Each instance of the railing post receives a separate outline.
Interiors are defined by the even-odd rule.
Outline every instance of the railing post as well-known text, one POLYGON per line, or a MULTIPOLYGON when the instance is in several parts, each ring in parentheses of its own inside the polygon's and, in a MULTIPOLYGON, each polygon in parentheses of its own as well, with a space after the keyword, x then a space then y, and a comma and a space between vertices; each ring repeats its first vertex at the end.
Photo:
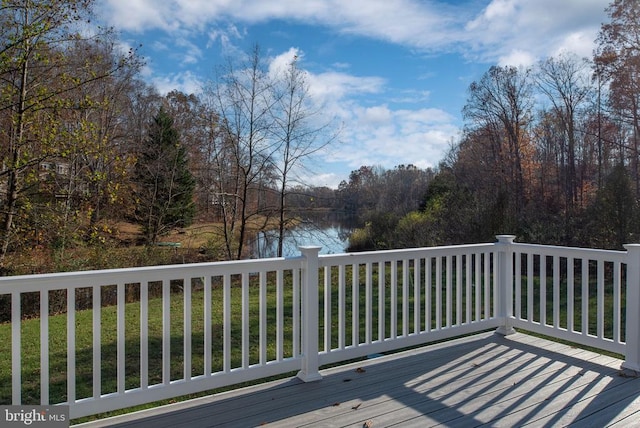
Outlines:
POLYGON ((636 377, 640 376, 640 244, 629 244, 624 246, 627 251, 627 275, 626 298, 626 317, 625 340, 626 344, 625 355, 625 360, 621 366, 621 370, 627 375, 636 377))
POLYGON ((500 320, 501 324, 495 332, 506 336, 515 333, 511 319, 513 315, 513 251, 511 247, 515 239, 515 235, 497 235, 498 242, 496 243, 498 256, 497 265, 497 291, 497 316, 500 320))
POLYGON ((296 376, 305 382, 321 380, 322 376, 319 372, 319 347, 318 343, 319 339, 319 301, 318 274, 319 266, 318 255, 321 247, 299 247, 304 259, 302 273, 302 315, 301 319, 302 327, 302 367, 296 376))

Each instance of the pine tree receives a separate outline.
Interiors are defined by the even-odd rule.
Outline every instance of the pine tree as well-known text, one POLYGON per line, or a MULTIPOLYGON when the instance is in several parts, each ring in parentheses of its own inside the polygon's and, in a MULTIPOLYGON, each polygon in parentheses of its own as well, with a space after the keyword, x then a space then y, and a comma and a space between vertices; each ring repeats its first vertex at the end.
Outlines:
POLYGON ((179 135, 173 124, 173 118, 161 107, 159 111, 150 124, 148 136, 143 143, 139 155, 134 175, 137 191, 137 203, 136 216, 148 244, 156 243, 159 237, 176 227, 185 227, 192 223, 195 213, 195 205, 193 199, 195 184, 195 180, 188 167, 187 151, 180 141, 179 135))
POLYGON ((590 216, 591 222, 585 230, 589 233, 591 241, 600 247, 614 249, 622 249, 624 244, 634 241, 637 230, 635 223, 637 208, 630 176, 624 165, 618 164, 605 179, 604 186, 598 190, 596 199, 590 216))

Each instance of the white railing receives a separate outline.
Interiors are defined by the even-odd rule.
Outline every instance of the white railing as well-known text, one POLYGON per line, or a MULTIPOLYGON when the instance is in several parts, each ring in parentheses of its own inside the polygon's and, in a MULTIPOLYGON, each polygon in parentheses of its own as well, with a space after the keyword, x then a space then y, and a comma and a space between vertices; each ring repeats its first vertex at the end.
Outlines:
POLYGON ((0 340, 7 340, 0 350, 0 363, 11 360, 11 373, 0 373, 0 379, 12 388, 0 389, 0 404, 69 404, 71 418, 75 418, 296 371, 303 381, 320 380, 319 366, 493 328, 506 335, 516 327, 624 354, 623 368, 640 373, 640 246, 628 246, 626 251, 592 250, 513 243, 513 237, 504 235, 495 243, 334 255, 318 255, 319 247, 301 248, 301 257, 0 278, 0 297, 11 306, 11 321, 0 327, 0 340), (39 314, 23 314, 26 301, 37 302, 39 314))
POLYGON ((558 247, 513 243, 513 236, 500 236, 498 245, 503 244, 505 255, 512 257, 512 263, 508 263, 506 276, 513 278, 513 285, 506 283, 507 301, 512 302, 505 313, 504 331, 509 331, 514 327, 625 355, 624 369, 640 374, 640 244, 626 245, 627 251, 613 251, 566 247, 558 247))
POLYGON ((384 251, 339 255, 326 255, 318 257, 321 270, 319 289, 322 301, 319 323, 320 338, 319 363, 326 364, 341 361, 497 327, 499 323, 493 310, 497 296, 495 289, 495 244, 472 245, 384 251))

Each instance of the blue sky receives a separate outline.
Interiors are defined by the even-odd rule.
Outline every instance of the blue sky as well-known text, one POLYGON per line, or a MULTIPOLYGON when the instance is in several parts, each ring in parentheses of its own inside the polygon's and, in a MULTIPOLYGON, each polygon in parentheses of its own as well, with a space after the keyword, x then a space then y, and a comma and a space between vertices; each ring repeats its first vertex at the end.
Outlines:
POLYGON ((401 164, 413 164, 421 168, 438 166, 452 143, 458 140, 462 124, 461 111, 469 84, 480 77, 492 65, 532 66, 541 58, 567 51, 590 58, 600 26, 606 19, 606 0, 101 0, 98 13, 106 22, 120 31, 123 47, 143 45, 139 52, 147 61, 142 75, 162 93, 175 89, 196 94, 213 78, 215 68, 225 57, 247 51, 257 43, 271 62, 285 62, 297 54, 299 66, 308 72, 311 92, 329 119, 342 125, 338 142, 309 162, 304 179, 308 184, 335 186, 361 165, 377 165, 389 169, 401 164))

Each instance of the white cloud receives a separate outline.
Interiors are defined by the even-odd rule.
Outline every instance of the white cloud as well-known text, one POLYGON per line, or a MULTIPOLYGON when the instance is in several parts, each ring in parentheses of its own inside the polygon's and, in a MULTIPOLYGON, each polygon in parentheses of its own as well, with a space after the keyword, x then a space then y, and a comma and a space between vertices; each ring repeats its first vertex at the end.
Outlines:
POLYGON ((320 186, 333 188, 337 188, 341 181, 346 178, 334 173, 322 173, 320 174, 311 174, 301 177, 301 182, 309 186, 320 186))
POLYGON ((505 55, 500 57, 497 62, 499 66, 507 66, 524 67, 524 68, 532 66, 536 61, 536 57, 530 52, 519 49, 515 49, 505 55))
POLYGON ((163 75, 156 75, 151 78, 152 83, 157 89, 159 93, 164 95, 173 90, 178 90, 187 94, 195 93, 196 94, 201 92, 204 84, 200 78, 189 71, 185 71, 180 73, 174 73, 163 75))
POLYGON ((100 5, 101 11, 107 18, 110 23, 117 26, 117 28, 129 31, 140 32, 154 28, 158 28, 169 31, 176 28, 176 24, 171 24, 167 17, 171 15, 170 11, 172 2, 158 2, 151 0, 109 0, 100 5))
POLYGON ((258 0, 106 0, 102 10, 109 23, 121 29, 140 32, 149 29, 161 29, 168 32, 188 33, 208 31, 213 39, 224 40, 241 37, 243 32, 229 22, 249 25, 273 19, 282 19, 323 26, 339 33, 353 34, 429 51, 457 51, 476 59, 493 62, 510 58, 538 58, 556 53, 562 50, 571 50, 582 56, 591 54, 592 43, 599 29, 600 22, 594 22, 593 17, 602 15, 610 0, 501 0, 469 1, 453 4, 444 0, 348 0, 310 0, 303 2, 296 0, 265 1, 258 0))
POLYGON ((311 96, 321 104, 330 99, 337 100, 341 100, 348 95, 359 94, 372 94, 381 92, 386 81, 382 77, 368 76, 363 77, 335 71, 329 71, 322 73, 310 75, 309 79, 311 96))
POLYGON ((392 112, 387 105, 382 105, 364 109, 363 118, 367 122, 372 126, 380 125, 389 122, 392 116, 392 112))
POLYGON ((246 53, 238 48, 232 41, 243 38, 244 34, 238 27, 229 23, 225 29, 218 28, 210 29, 208 33, 208 39, 206 44, 206 48, 211 48, 214 43, 219 42, 223 53, 230 57, 242 55, 246 53))
POLYGON ((441 46, 450 42, 450 24, 455 21, 461 22, 462 10, 443 1, 396 0, 392 2, 385 0, 309 0, 302 2, 298 0, 286 0, 274 1, 252 0, 107 0, 102 8, 110 23, 123 30, 139 32, 149 29, 161 29, 167 31, 187 30, 201 31, 211 26, 221 26, 230 21, 252 24, 273 19, 285 19, 325 26, 339 32, 361 35, 391 42, 427 48, 436 45, 441 46))
POLYGON ((269 74, 272 76, 276 76, 282 73, 287 70, 293 61, 302 61, 304 53, 297 48, 291 47, 286 51, 271 58, 269 62, 269 74))
POLYGON ((345 143, 327 157, 332 162, 344 162, 354 169, 362 165, 380 165, 389 169, 401 164, 413 164, 420 167, 435 167, 459 130, 455 122, 455 118, 441 110, 428 108, 413 110, 402 109, 394 110, 385 105, 371 107, 356 107, 341 139, 345 143))
POLYGON ((556 56, 562 53, 572 52, 581 57, 589 58, 593 55, 594 41, 592 37, 592 33, 585 31, 576 31, 576 32, 564 35, 559 41, 554 51, 550 52, 551 56, 556 56))
POLYGON ((162 41, 158 40, 154 40, 154 41, 151 46, 153 50, 159 52, 168 51, 170 48, 168 44, 162 41))
POLYGON ((201 60, 203 56, 203 52, 195 43, 184 37, 177 37, 173 42, 176 49, 171 55, 177 58, 181 66, 193 64, 197 64, 201 60))
POLYGON ((332 64, 332 66, 337 69, 349 69, 351 65, 348 63, 343 62, 339 62, 332 64))
MULTIPOLYGON (((463 0, 455 2, 444 0, 269 0, 105 0, 103 6, 108 22, 120 29, 136 32, 157 29, 167 32, 170 39, 167 54, 185 67, 201 62, 207 55, 204 49, 220 43, 225 54, 241 53, 234 43, 247 36, 246 26, 275 19, 320 26, 338 35, 347 34, 397 44, 418 53, 436 54, 455 53, 464 55, 469 61, 504 65, 529 66, 543 57, 573 51, 579 56, 590 56, 608 0, 463 0), (208 35, 205 47, 193 43, 194 37, 208 35)), ((326 116, 346 125, 340 138, 345 144, 327 154, 327 160, 356 168, 362 165, 381 165, 388 168, 409 163, 422 167, 435 166, 459 131, 457 119, 442 110, 425 108, 409 109, 410 105, 425 106, 431 97, 431 91, 390 90, 387 79, 376 75, 356 75, 351 64, 341 62, 322 72, 309 73, 310 94, 326 116), (372 96, 365 104, 363 96, 372 96)), ((188 93, 198 92, 202 86, 199 76, 185 71, 153 78, 161 93, 176 88, 188 93)), ((304 60, 304 52, 292 42, 293 47, 272 56, 272 69, 286 66, 296 54, 304 60)), ((474 72, 455 70, 469 79, 475 79, 474 72)), ((416 79, 431 77, 429 71, 416 79)), ((331 181, 331 173, 320 180, 331 181)))
MULTIPOLYGON (((363 104, 363 96, 374 94, 383 95, 386 89, 387 80, 373 76, 356 76, 337 71, 330 71, 322 73, 307 73, 311 98, 321 107, 322 117, 318 121, 324 123, 345 123, 339 138, 341 142, 328 147, 322 155, 323 170, 321 174, 314 173, 305 178, 306 183, 336 187, 344 177, 344 173, 340 175, 325 171, 332 165, 342 165, 355 170, 362 165, 379 165, 389 169, 401 164, 413 164, 420 167, 435 167, 459 130, 454 117, 442 110, 433 108, 397 109, 394 104, 384 103, 367 106, 363 104)), ((296 54, 304 58, 304 53, 297 49, 292 48, 272 59, 271 69, 286 66, 296 54)))
POLYGON ((477 16, 466 24, 465 28, 468 44, 472 49, 469 56, 489 62, 516 63, 531 62, 546 56, 555 55, 562 51, 571 51, 581 56, 590 56, 594 42, 600 27, 600 21, 593 18, 602 16, 609 0, 535 0, 492 0, 477 16))

